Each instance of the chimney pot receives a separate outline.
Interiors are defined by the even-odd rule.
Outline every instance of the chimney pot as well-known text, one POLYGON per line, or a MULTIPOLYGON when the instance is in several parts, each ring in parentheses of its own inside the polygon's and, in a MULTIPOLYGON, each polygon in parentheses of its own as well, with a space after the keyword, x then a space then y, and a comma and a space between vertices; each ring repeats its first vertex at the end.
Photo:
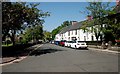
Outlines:
POLYGON ((76 21, 72 21, 72 25, 75 25, 79 22, 76 21))

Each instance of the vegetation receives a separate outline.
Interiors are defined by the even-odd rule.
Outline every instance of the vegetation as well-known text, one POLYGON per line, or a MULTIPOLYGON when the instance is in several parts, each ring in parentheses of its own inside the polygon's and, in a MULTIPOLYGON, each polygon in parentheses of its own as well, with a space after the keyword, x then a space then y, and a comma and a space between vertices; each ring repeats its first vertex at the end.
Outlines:
POLYGON ((97 25, 94 29, 93 27, 94 30, 93 31, 95 34, 95 36, 98 42, 99 36, 101 39, 102 42, 102 33, 101 35, 103 28, 104 21, 103 23, 103 21, 105 16, 107 16, 111 9, 109 6, 109 1, 108 3, 96 2, 89 2, 89 6, 85 8, 91 13, 89 14, 93 17, 94 21, 93 19, 93 25, 97 25), (97 28, 96 29, 96 27, 97 27, 97 28))
POLYGON ((119 34, 120 30, 120 20, 119 22, 120 18, 120 13, 118 14, 109 15, 106 19, 106 22, 105 23, 107 24, 106 28, 104 28, 103 32, 105 36, 105 40, 108 41, 113 41, 114 42, 116 38, 116 40, 120 40, 120 32, 119 34))
POLYGON ((51 41, 51 33, 47 31, 45 31, 43 32, 44 36, 44 40, 46 41, 48 41, 46 40, 51 41))
POLYGON ((31 27, 30 27, 26 29, 24 35, 23 33, 22 38, 20 42, 25 43, 27 43, 31 41, 31 40, 36 41, 40 40, 38 39, 43 39, 43 35, 44 37, 43 32, 42 26, 38 25, 35 26, 31 27))
POLYGON ((56 28, 52 30, 51 34, 52 32, 52 39, 54 39, 56 34, 60 32, 61 29, 67 26, 71 25, 71 21, 64 21, 63 24, 62 24, 56 28))
MULTIPOLYGON (((91 15, 93 16, 93 20, 91 21, 84 21, 83 24, 82 29, 87 30, 85 31, 90 31, 92 30, 95 34, 97 41, 100 36, 102 42, 102 38, 104 38, 104 39, 106 42, 110 41, 115 42, 115 39, 118 40, 120 39, 120 32, 119 34, 120 30, 120 20, 119 22, 120 18, 120 13, 118 13, 114 10, 116 9, 115 6, 113 10, 112 7, 109 7, 109 3, 105 3, 107 4, 100 2, 90 2, 88 7, 86 7, 89 12, 90 10, 90 15, 91 15), (86 28, 88 26, 92 26, 92 29, 90 30, 86 28), (101 36, 103 35, 105 37, 102 37, 101 36), (103 24, 105 25, 103 28, 103 24), (94 24, 94 28, 93 26, 94 24)), ((120 11, 119 9, 118 11, 120 11)))
POLYGON ((2 44, 2 47, 6 47, 11 46, 14 44, 2 44))
POLYGON ((38 9, 37 7, 39 4, 40 3, 33 4, 35 3, 28 4, 21 2, 23 3, 14 2, 10 3, 12 2, 3 2, 2 5, 2 33, 3 37, 2 35, 2 40, 5 40, 6 36, 10 37, 13 43, 14 46, 15 44, 15 38, 16 32, 20 31, 21 30, 22 30, 28 26, 39 25, 43 23, 44 22, 44 18, 47 16, 49 16, 49 13, 47 12, 43 12, 43 11, 38 9), (25 24, 26 22, 26 26, 25 24))

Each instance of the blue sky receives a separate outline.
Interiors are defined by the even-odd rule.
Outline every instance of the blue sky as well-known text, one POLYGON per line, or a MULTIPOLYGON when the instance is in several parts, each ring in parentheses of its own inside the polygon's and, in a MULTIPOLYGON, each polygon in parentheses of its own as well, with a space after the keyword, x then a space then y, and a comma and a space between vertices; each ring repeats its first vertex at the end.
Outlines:
MULTIPOLYGON (((51 31, 62 24, 64 21, 78 21, 78 22, 86 19, 86 15, 88 14, 84 13, 85 14, 80 13, 80 11, 84 11, 86 10, 86 6, 88 6, 88 3, 86 2, 91 1, 93 0, 78 0, 80 1, 76 0, 68 0, 70 1, 66 0, 57 0, 57 2, 54 0, 28 0, 30 1, 26 0, 11 0, 11 2, 21 1, 34 2, 40 2, 40 5, 38 7, 39 9, 45 11, 43 12, 48 12, 46 11, 50 12, 51 16, 50 14, 50 17, 45 18, 45 23, 43 24, 44 28, 42 29, 49 31, 51 31)), ((114 2, 117 0, 101 0, 105 2, 111 1, 110 7, 111 6, 115 6, 116 3, 114 2)), ((94 0, 97 1, 102 1, 100 0, 94 0)))
POLYGON ((45 17, 44 30, 51 31, 55 28, 62 24, 63 22, 68 20, 69 21, 80 21, 85 19, 86 17, 86 15, 85 14, 81 14, 80 11, 84 11, 85 7, 87 4, 86 2, 77 3, 69 2, 70 3, 66 2, 68 3, 64 2, 60 3, 62 2, 48 2, 46 3, 41 3, 40 5, 40 9, 42 9, 44 11, 49 11, 51 14, 51 16, 46 18, 45 17))
MULTIPOLYGON (((80 11, 84 11, 87 9, 84 7, 88 6, 88 3, 86 2, 41 2, 38 8, 46 12, 47 11, 48 11, 52 14, 51 15, 50 17, 45 18, 45 22, 43 26, 44 26, 44 30, 51 31, 55 28, 61 25, 63 22, 68 20, 69 21, 78 21, 78 22, 86 19, 86 17, 87 13, 80 13, 80 11)), ((109 4, 112 6, 113 6, 116 4, 114 3, 109 4)))

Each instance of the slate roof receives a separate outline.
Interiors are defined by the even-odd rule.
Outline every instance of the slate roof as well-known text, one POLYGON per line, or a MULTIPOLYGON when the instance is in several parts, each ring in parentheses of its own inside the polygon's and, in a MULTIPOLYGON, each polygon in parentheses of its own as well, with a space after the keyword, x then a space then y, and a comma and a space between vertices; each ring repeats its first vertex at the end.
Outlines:
POLYGON ((70 26, 69 31, 71 30, 80 29, 80 27, 83 25, 81 24, 83 23, 79 22, 75 24, 70 26))
POLYGON ((69 26, 62 28, 59 33, 60 34, 67 32, 70 26, 69 26))
POLYGON ((80 29, 80 28, 82 25, 82 23, 80 22, 77 23, 73 25, 70 25, 61 29, 59 33, 60 34, 65 33, 65 32, 73 30, 80 29))

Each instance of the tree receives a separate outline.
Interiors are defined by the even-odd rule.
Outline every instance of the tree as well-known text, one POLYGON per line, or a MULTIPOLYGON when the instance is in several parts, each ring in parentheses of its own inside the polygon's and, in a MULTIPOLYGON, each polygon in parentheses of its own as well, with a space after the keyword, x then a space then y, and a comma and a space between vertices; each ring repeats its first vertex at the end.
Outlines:
POLYGON ((23 24, 26 23, 28 24, 26 25, 35 25, 39 23, 40 23, 42 24, 44 20, 42 19, 45 18, 45 17, 50 15, 49 14, 48 12, 43 12, 43 11, 38 9, 37 7, 39 4, 40 3, 36 4, 32 4, 34 3, 30 4, 23 3, 13 2, 14 3, 8 2, 3 2, 2 5, 2 31, 3 37, 2 37, 3 39, 8 35, 11 39, 13 43, 14 46, 15 44, 15 39, 16 31, 23 29, 23 24))
POLYGON ((47 31, 44 31, 44 40, 46 40, 50 41, 51 39, 51 33, 47 31))
POLYGON ((44 37, 43 32, 43 27, 39 25, 35 25, 37 26, 30 27, 25 30, 25 32, 22 37, 23 37, 23 41, 26 43, 32 41, 30 40, 37 41, 40 39, 43 39, 43 35, 44 37))
POLYGON ((43 32, 43 27, 38 25, 35 25, 37 26, 33 27, 32 32, 33 32, 33 36, 35 40, 43 39, 44 35, 43 32))
POLYGON ((56 34, 58 34, 62 28, 66 27, 67 26, 71 25, 71 21, 64 21, 63 24, 62 24, 56 28, 52 30, 51 34, 52 32, 52 39, 54 39, 56 34))
POLYGON ((90 13, 91 16, 93 16, 94 22, 93 21, 94 24, 92 25, 97 25, 97 29, 95 26, 94 31, 95 35, 98 42, 99 37, 101 37, 101 41, 102 41, 102 37, 101 33, 103 30, 103 26, 104 22, 102 21, 104 21, 104 17, 108 15, 108 14, 111 9, 111 7, 109 7, 109 3, 110 5, 109 1, 108 3, 96 2, 89 2, 89 6, 86 7, 86 8, 90 13))
POLYGON ((112 41, 115 42, 115 39, 118 40, 120 39, 120 33, 119 32, 120 32, 120 21, 119 21, 120 20, 120 13, 111 14, 107 16, 107 17, 105 18, 106 28, 104 28, 104 32, 103 33, 105 34, 105 39, 106 41, 112 41), (106 35, 109 34, 109 35, 106 35), (106 37, 109 37, 109 38, 106 37), (110 39, 109 39, 110 38, 110 39))

